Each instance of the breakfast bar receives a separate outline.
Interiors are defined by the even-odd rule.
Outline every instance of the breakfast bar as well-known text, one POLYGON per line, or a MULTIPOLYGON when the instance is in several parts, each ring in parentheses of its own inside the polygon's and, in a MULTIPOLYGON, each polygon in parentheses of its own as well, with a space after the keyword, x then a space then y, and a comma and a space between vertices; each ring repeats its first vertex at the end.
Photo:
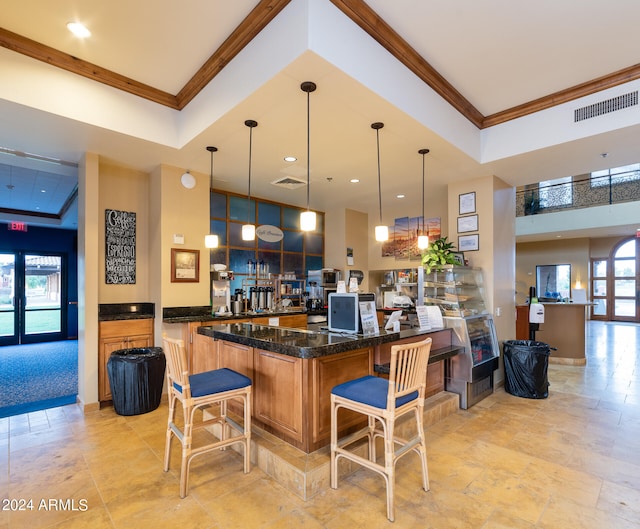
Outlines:
MULTIPOLYGON (((260 428, 308 454, 326 446, 330 439, 330 392, 335 385, 361 376, 375 374, 387 376, 391 345, 421 340, 427 334, 433 341, 428 371, 427 395, 434 395, 444 391, 444 362, 461 351, 450 328, 428 331, 408 329, 390 333, 384 331, 370 336, 331 332, 318 328, 299 329, 244 322, 198 327, 193 346, 194 363, 204 369, 227 367, 246 375, 253 380, 252 422, 260 428)), ((361 417, 345 415, 340 436, 362 426, 361 417)))

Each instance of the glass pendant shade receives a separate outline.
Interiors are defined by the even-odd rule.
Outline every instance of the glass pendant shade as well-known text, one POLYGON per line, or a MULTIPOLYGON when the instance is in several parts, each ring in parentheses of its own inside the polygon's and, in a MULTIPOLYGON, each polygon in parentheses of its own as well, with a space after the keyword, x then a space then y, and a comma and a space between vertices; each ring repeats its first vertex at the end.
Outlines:
POLYGON ((217 248, 219 245, 219 239, 217 235, 211 234, 205 236, 205 247, 208 248, 217 248))
POLYGON ((375 240, 379 242, 383 242, 388 240, 389 236, 388 230, 388 226, 384 225, 379 225, 375 227, 375 240))
POLYGON ((418 235, 417 245, 419 249, 427 249, 429 245, 429 239, 428 235, 418 235))
POLYGON ((300 214, 300 229, 303 231, 312 231, 316 229, 316 213, 312 211, 305 211, 300 214))
POLYGON ((256 231, 255 225, 251 224, 246 224, 242 226, 242 240, 247 241, 255 240, 255 229, 256 231))

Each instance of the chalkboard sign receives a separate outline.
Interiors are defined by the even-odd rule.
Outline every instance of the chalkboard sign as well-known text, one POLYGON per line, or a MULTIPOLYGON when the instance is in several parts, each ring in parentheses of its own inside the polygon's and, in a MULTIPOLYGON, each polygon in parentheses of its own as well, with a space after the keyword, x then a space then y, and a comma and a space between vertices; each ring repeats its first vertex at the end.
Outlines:
POLYGON ((105 275, 107 284, 136 284, 136 213, 106 209, 105 214, 105 275))

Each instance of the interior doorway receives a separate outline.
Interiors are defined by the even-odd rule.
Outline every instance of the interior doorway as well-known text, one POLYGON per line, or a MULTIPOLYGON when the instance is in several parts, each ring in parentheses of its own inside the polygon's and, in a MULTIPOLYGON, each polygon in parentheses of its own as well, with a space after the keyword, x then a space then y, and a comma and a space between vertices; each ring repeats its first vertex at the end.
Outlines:
POLYGON ((66 337, 66 276, 65 255, 56 253, 10 252, 0 254, 0 345, 9 345, 60 340, 66 337))
POLYGON ((592 300, 594 304, 591 308, 591 318, 603 320, 640 323, 640 238, 632 237, 622 241, 613 248, 609 257, 605 259, 597 258, 591 260, 591 286, 592 300))

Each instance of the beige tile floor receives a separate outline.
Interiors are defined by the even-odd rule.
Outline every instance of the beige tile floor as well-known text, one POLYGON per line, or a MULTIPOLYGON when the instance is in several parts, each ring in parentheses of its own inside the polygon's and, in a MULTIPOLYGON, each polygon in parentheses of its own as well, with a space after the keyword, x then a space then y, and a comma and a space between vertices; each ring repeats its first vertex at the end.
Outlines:
MULTIPOLYGON (((587 367, 549 365, 550 393, 548 399, 532 400, 507 395, 502 389, 469 410, 456 412, 428 429, 428 438, 431 491, 424 493, 420 487, 419 465, 412 454, 398 462, 395 527, 419 528, 528 529, 535 528, 640 529, 640 325, 590 322, 587 367)), ((393 525, 386 520, 383 479, 363 469, 341 481, 338 491, 328 489, 306 503, 278 485, 257 467, 244 476, 240 456, 231 450, 205 455, 193 464, 190 496, 179 499, 177 473, 161 471, 167 406, 163 405, 156 411, 135 417, 120 417, 110 409, 83 416, 74 405, 0 420, 0 528, 154 528, 174 527, 223 529, 244 528, 375 528, 393 525)))

